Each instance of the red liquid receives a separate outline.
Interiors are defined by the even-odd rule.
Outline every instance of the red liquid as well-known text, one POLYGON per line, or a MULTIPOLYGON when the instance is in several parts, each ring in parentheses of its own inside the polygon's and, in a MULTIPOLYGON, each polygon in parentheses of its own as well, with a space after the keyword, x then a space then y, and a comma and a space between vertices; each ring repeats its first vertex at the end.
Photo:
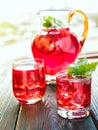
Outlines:
POLYGON ((90 106, 91 98, 91 78, 89 77, 84 80, 77 81, 73 80, 75 81, 71 80, 73 81, 70 80, 69 82, 66 78, 66 76, 64 76, 62 77, 63 81, 62 81, 58 78, 56 79, 57 85, 57 100, 58 106, 62 107, 69 110, 76 110, 88 107, 90 106))
POLYGON ((63 28, 59 29, 51 29, 41 30, 41 32, 40 33, 36 35, 34 39, 31 47, 33 55, 35 58, 39 58, 44 60, 46 65, 46 74, 54 75, 59 71, 67 68, 69 64, 71 64, 76 58, 79 52, 80 45, 79 42, 74 34, 70 32, 68 28, 63 28))
POLYGON ((34 102, 38 101, 42 98, 45 93, 46 89, 46 84, 44 72, 44 68, 43 65, 40 69, 31 67, 29 70, 25 65, 25 67, 23 66, 19 66, 21 67, 17 67, 12 70, 13 82, 13 91, 16 98, 21 102, 25 103, 29 103, 29 101, 34 102))

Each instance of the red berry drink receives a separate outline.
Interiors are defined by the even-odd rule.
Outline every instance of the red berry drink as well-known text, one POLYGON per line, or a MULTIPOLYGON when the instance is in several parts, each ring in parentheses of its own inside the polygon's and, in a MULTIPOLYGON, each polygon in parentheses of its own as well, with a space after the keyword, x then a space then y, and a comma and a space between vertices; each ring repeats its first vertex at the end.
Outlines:
POLYGON ((46 74, 53 75, 55 75, 57 72, 67 68, 69 64, 70 64, 75 61, 75 60, 78 55, 80 50, 80 46, 79 42, 77 38, 74 34, 70 32, 69 28, 57 28, 59 29, 47 28, 49 29, 45 28, 47 29, 42 29, 35 37, 34 39, 31 47, 33 55, 35 58, 39 58, 44 60, 45 61, 46 69, 46 74))
POLYGON ((62 74, 58 76, 57 76, 56 80, 57 94, 57 103, 59 107, 58 108, 58 112, 60 115, 66 117, 64 118, 68 118, 72 119, 85 117, 89 115, 90 111, 91 95, 91 76, 87 77, 77 76, 69 76, 66 74, 62 74))
POLYGON ((45 73, 44 72, 44 64, 38 63, 34 62, 36 61, 26 63, 24 64, 21 60, 21 63, 14 64, 12 71, 12 75, 13 89, 14 96, 21 102, 24 103, 28 103, 28 104, 37 102, 37 101, 41 100, 45 93, 46 89, 45 73))

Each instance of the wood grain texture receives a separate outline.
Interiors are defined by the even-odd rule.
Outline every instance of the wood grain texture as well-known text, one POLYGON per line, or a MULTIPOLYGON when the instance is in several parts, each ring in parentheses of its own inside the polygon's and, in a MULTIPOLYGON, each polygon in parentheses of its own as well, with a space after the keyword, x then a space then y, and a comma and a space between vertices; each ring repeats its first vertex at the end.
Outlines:
POLYGON ((75 121, 69 120, 65 120, 65 119, 60 117, 57 113, 56 94, 56 86, 54 85, 47 85, 47 90, 45 95, 43 99, 39 102, 38 103, 29 105, 30 104, 21 104, 17 101, 13 95, 12 89, 11 78, 11 69, 8 62, 8 66, 7 64, 4 65, 0 74, 0 130, 97 130, 96 126, 98 126, 98 99, 97 101, 98 93, 98 71, 95 72, 93 76, 92 97, 92 105, 91 103, 92 111, 92 115, 85 119, 75 121))
POLYGON ((14 130, 15 124, 17 120, 17 116, 19 109, 19 104, 13 96, 11 86, 12 88, 11 84, 5 84, 8 83, 4 81, 4 85, 3 82, 1 87, 0 85, 0 130, 14 130))
POLYGON ((98 68, 97 71, 94 72, 92 78, 92 99, 91 103, 92 115, 95 123, 98 129, 98 68))
POLYGON ((55 93, 55 88, 50 87, 52 86, 47 86, 47 92, 45 96, 42 101, 39 102, 33 105, 31 105, 21 104, 20 110, 17 123, 16 126, 16 130, 97 130, 94 124, 91 116, 85 119, 73 121, 71 120, 65 120, 65 119, 60 117, 57 113, 57 109, 55 93))

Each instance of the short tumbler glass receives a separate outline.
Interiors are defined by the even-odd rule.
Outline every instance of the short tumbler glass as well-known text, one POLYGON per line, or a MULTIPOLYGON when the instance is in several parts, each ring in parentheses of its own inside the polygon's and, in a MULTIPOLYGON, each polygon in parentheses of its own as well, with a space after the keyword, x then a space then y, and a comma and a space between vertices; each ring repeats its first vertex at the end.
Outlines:
POLYGON ((14 96, 18 99, 16 100, 20 101, 21 103, 32 104, 38 102, 40 100, 41 100, 45 93, 46 89, 46 83, 44 67, 44 61, 40 59, 24 58, 25 59, 20 59, 15 61, 12 66, 12 84, 14 96))
POLYGON ((91 97, 91 75, 89 76, 79 76, 81 75, 76 76, 72 75, 68 75, 66 71, 60 71, 62 72, 58 72, 56 76, 56 90, 57 100, 57 104, 58 106, 57 111, 60 116, 65 118, 68 119, 79 119, 87 117, 90 115, 90 111, 91 97))

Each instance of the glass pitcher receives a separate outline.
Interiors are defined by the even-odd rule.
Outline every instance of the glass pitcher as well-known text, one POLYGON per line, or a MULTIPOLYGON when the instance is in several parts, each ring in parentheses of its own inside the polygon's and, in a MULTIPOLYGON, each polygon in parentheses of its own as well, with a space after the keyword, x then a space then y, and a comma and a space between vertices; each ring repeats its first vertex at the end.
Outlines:
MULTIPOLYGON (((32 53, 34 57, 35 58, 39 58, 44 60, 45 61, 46 69, 46 74, 54 76, 57 72, 65 69, 66 70, 69 64, 73 63, 76 59, 83 46, 84 42, 86 39, 88 31, 88 20, 86 14, 80 10, 72 10, 68 8, 67 10, 67 8, 63 10, 52 9, 54 10, 43 10, 39 11, 39 15, 41 19, 40 22, 41 24, 39 32, 34 36, 31 46, 32 53), (70 27, 70 23, 72 19, 75 14, 78 14, 82 16, 83 20, 83 30, 81 30, 81 38, 78 37, 75 33, 71 31, 70 27)), ((80 24, 82 24, 81 22, 80 24)))

